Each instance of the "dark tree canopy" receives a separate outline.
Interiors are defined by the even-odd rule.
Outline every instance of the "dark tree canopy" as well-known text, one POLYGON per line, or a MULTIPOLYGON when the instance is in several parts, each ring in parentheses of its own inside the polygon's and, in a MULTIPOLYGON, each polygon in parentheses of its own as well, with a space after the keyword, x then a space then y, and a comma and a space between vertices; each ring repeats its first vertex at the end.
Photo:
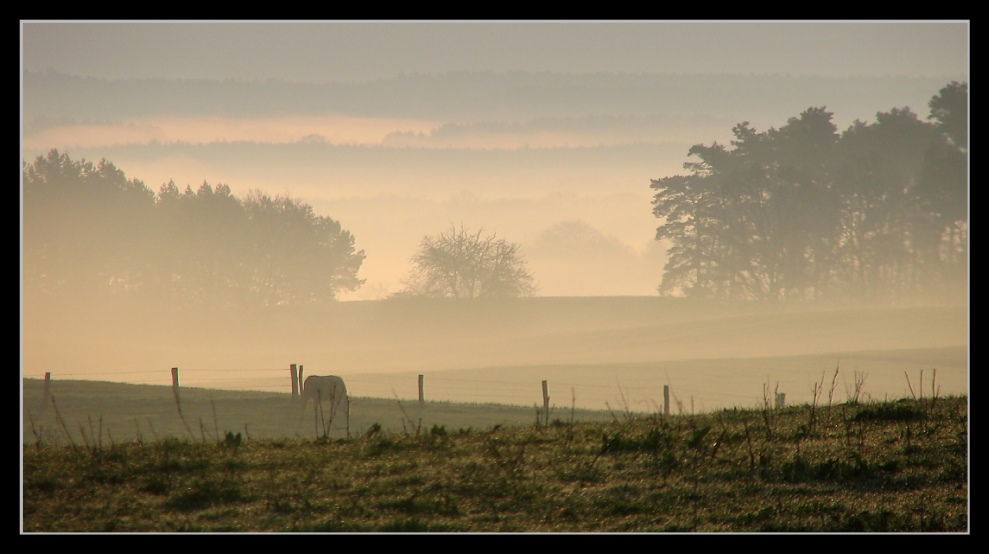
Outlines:
POLYGON ((533 279, 520 252, 520 245, 497 238, 495 234, 484 235, 482 229, 473 234, 462 227, 451 227, 448 231, 437 235, 424 237, 417 252, 412 259, 413 268, 406 279, 406 288, 401 295, 457 299, 518 297, 531 296, 535 291, 533 279))
POLYGON ((961 83, 953 81, 939 91, 938 95, 934 96, 929 102, 930 114, 927 119, 933 120, 939 129, 944 133, 954 146, 967 151, 968 147, 968 88, 967 83, 961 83))
POLYGON ((822 108, 809 109, 780 128, 760 133, 744 122, 735 127, 731 149, 719 144, 693 146, 688 154, 697 160, 684 164, 689 173, 652 180, 654 215, 662 221, 655 238, 671 246, 659 290, 661 294, 733 299, 781 301, 799 299, 898 301, 965 288, 967 277, 967 85, 952 83, 930 102, 932 123, 925 123, 907 108, 878 114, 874 124, 857 121, 841 135, 836 132, 831 113, 822 108))

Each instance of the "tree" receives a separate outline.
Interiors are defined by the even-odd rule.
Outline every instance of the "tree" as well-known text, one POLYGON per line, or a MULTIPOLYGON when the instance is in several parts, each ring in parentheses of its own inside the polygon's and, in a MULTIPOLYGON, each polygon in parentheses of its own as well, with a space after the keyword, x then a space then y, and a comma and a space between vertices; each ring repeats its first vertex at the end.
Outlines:
POLYGON ((205 181, 194 191, 188 184, 182 194, 171 180, 159 189, 157 200, 159 235, 157 243, 160 282, 155 285, 167 293, 173 303, 185 303, 201 308, 220 308, 244 303, 246 285, 243 273, 251 264, 249 257, 251 253, 244 245, 244 237, 248 236, 249 226, 242 202, 233 195, 229 186, 221 183, 214 186, 205 181))
POLYGON ((597 294, 622 294, 630 286, 636 286, 645 275, 646 262, 635 250, 615 237, 604 233, 581 220, 560 221, 544 230, 526 246, 532 269, 539 274, 542 287, 552 286, 562 295, 581 295, 590 293, 597 294))
POLYGON ((334 301, 338 292, 358 289, 365 281, 356 277, 366 255, 355 249, 353 235, 332 218, 316 215, 310 205, 285 197, 275 198, 256 190, 243 200, 234 197, 229 185, 204 183, 195 191, 188 185, 182 193, 172 180, 161 186, 157 196, 139 180, 129 178, 106 159, 96 163, 75 160, 54 150, 23 168, 23 288, 40 300, 45 294, 53 300, 84 299, 98 305, 111 298, 143 306, 152 301, 199 309, 309 305, 334 301))
POLYGON ((501 298, 531 296, 535 291, 533 279, 521 254, 519 244, 496 238, 495 234, 483 236, 483 229, 471 234, 462 226, 458 229, 453 226, 447 232, 434 236, 424 237, 417 252, 412 258, 413 268, 406 279, 405 295, 445 298, 501 298))
POLYGON ((66 154, 53 149, 45 156, 39 156, 23 169, 23 225, 25 287, 52 293, 60 291, 70 295, 92 295, 130 290, 137 286, 147 263, 144 246, 149 237, 147 222, 153 216, 154 194, 138 179, 129 179, 111 163, 104 159, 95 164, 85 160, 74 161, 66 154))
POLYGON ((760 134, 743 122, 733 129, 732 147, 696 145, 687 153, 699 161, 683 164, 689 175, 675 175, 652 181, 654 215, 663 221, 655 238, 671 246, 659 290, 661 294, 735 299, 780 301, 806 299, 915 301, 931 293, 951 293, 966 282, 967 258, 967 85, 952 82, 930 101, 930 123, 923 121, 907 107, 877 114, 874 125, 856 121, 845 133, 837 134, 831 113, 822 108, 811 108, 781 127, 760 134))
POLYGON ((934 96, 929 102, 930 114, 927 119, 933 120, 954 146, 967 151, 968 147, 968 88, 967 83, 961 83, 953 81, 940 90, 938 95, 934 96))
POLYGON ((677 175, 653 181, 653 214, 665 222, 657 230, 656 239, 671 243, 670 254, 659 289, 662 294, 778 301, 821 294, 835 238, 834 195, 828 186, 827 163, 837 139, 831 113, 822 108, 811 108, 779 129, 758 133, 746 121, 733 128, 732 150, 718 144, 693 146, 688 153, 699 160, 683 166, 692 173, 686 176, 677 175))
POLYGON ((969 167, 968 148, 968 83, 951 82, 929 101, 930 113, 927 119, 932 120, 940 136, 930 146, 923 160, 923 169, 918 192, 922 206, 926 209, 925 234, 924 240, 929 245, 927 259, 934 261, 941 278, 962 289, 967 288, 968 258, 969 167))
POLYGON ((841 196, 841 238, 837 252, 839 267, 838 279, 847 296, 861 300, 893 299, 917 293, 918 249, 923 246, 922 237, 917 235, 916 222, 920 220, 916 198, 916 183, 921 170, 924 153, 935 138, 934 127, 922 121, 908 107, 877 114, 875 123, 869 124, 857 121, 841 135, 835 173, 835 186, 841 196))
POLYGON ((247 288, 254 300, 264 306, 310 305, 335 301, 337 293, 357 290, 365 282, 357 276, 365 257, 364 250, 356 250, 354 236, 337 221, 329 217, 316 215, 309 204, 284 196, 273 197, 261 191, 250 191, 243 204, 249 226, 243 244, 250 252, 245 256, 251 261, 246 274, 247 288))

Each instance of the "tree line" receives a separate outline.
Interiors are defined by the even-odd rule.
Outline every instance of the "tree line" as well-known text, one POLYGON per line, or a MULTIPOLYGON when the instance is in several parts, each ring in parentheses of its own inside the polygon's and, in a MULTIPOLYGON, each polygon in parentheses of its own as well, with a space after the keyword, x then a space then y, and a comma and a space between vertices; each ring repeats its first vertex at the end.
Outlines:
MULTIPOLYGON (((286 196, 273 196, 255 189, 242 198, 235 197, 228 185, 203 182, 195 191, 188 184, 183 191, 171 180, 154 193, 139 179, 130 179, 110 162, 77 160, 55 149, 37 159, 23 171, 23 285, 25 293, 52 298, 130 299, 163 301, 178 307, 207 308, 256 308, 315 305, 335 301, 341 293, 355 291, 365 282, 358 275, 366 255, 355 247, 355 237, 333 218, 317 215, 309 204, 286 196)), ((472 232, 462 226, 423 239, 399 296, 470 298, 532 295, 536 290, 519 245, 480 230, 472 232)))
POLYGON ((286 196, 273 197, 256 189, 240 199, 232 195, 229 185, 203 183, 196 191, 187 185, 183 191, 172 181, 162 185, 156 195, 138 179, 129 179, 109 161, 92 162, 71 159, 67 154, 52 150, 23 170, 23 267, 25 292, 72 296, 79 295, 151 297, 180 305, 203 307, 300 305, 332 301, 341 292, 355 290, 364 282, 357 276, 366 254, 355 248, 355 237, 332 218, 315 214, 310 205, 286 196))
MULTIPOLYGON (((826 108, 810 108, 778 129, 759 132, 745 122, 734 126, 731 146, 697 144, 689 150, 688 174, 651 180, 653 214, 662 221, 654 238, 670 246, 658 289, 661 295, 764 301, 820 300, 885 301, 949 292, 967 284, 968 232, 968 84, 952 82, 931 99, 926 123, 908 108, 878 114, 875 124, 857 121, 840 135, 826 108)), ((23 167, 22 247, 23 293, 60 297, 151 299, 200 308, 300 306, 331 302, 364 284, 358 275, 366 254, 355 247, 355 237, 335 219, 315 214, 310 204, 257 190, 237 199, 226 184, 178 187, 172 180, 155 192, 106 161, 75 160, 54 149, 23 167)), ((537 291, 519 244, 459 226, 423 239, 411 261, 402 296, 467 298, 531 296, 537 291)))
POLYGON ((759 133, 746 122, 735 125, 730 148, 716 143, 691 147, 689 155, 697 160, 683 164, 688 173, 652 180, 654 216, 662 220, 655 238, 671 245, 658 290, 662 294, 709 298, 766 301, 817 300, 858 301, 900 301, 923 295, 936 297, 963 290, 967 283, 968 231, 968 92, 966 83, 952 82, 931 99, 926 123, 907 107, 877 114, 875 123, 856 122, 839 134, 826 108, 810 108, 780 127, 759 133))

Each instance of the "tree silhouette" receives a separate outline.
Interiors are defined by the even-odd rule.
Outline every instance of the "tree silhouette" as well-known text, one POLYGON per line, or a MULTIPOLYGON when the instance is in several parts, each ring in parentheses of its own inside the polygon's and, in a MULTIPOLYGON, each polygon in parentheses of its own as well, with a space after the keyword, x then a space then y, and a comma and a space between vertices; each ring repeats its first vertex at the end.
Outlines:
POLYGON ((811 108, 781 128, 758 134, 746 121, 733 128, 732 150, 716 143, 710 146, 696 145, 688 153, 700 161, 684 164, 693 174, 654 180, 654 215, 665 220, 656 235, 657 240, 668 240, 673 244, 660 289, 661 293, 720 298, 738 298, 776 301, 815 292, 819 265, 826 265, 834 234, 834 201, 827 185, 825 159, 831 155, 837 136, 829 113, 822 108, 811 108))
POLYGON ((66 154, 51 149, 47 156, 40 156, 23 170, 23 239, 25 290, 57 294, 78 294, 101 295, 134 289, 146 267, 147 257, 144 249, 150 230, 146 225, 153 214, 155 196, 138 180, 128 178, 111 163, 103 159, 96 164, 85 160, 73 160, 66 154))
POLYGON ((315 215, 311 206, 285 196, 272 197, 261 191, 252 191, 243 203, 248 223, 247 246, 251 251, 250 259, 254 260, 247 276, 248 288, 264 306, 317 304, 336 299, 337 292, 357 290, 365 281, 356 277, 365 257, 364 250, 356 251, 354 235, 340 227, 340 223, 328 217, 315 215))
POLYGON ((519 244, 500 239, 494 234, 483 236, 483 229, 471 234, 462 226, 458 229, 452 225, 448 231, 437 235, 424 237, 419 248, 412 258, 413 267, 406 279, 406 287, 400 295, 459 299, 516 297, 531 296, 535 291, 533 280, 521 255, 519 244))
POLYGON ((333 301, 339 292, 356 290, 364 282, 356 276, 364 260, 364 251, 356 251, 354 237, 333 219, 316 215, 308 204, 286 197, 273 198, 260 191, 253 191, 243 200, 234 197, 229 185, 202 183, 195 191, 187 185, 183 192, 171 181, 161 186, 157 196, 139 180, 129 179, 106 159, 94 164, 54 151, 24 167, 23 249, 24 253, 24 290, 36 295, 89 298, 96 304, 112 295, 115 299, 152 300, 179 307, 216 308, 309 305, 333 301))
POLYGON ((689 173, 652 180, 654 216, 663 221, 654 238, 671 246, 658 290, 661 294, 733 299, 781 301, 795 299, 902 300, 964 284, 967 278, 967 127, 959 122, 967 117, 967 85, 951 83, 930 101, 932 123, 921 121, 908 107, 878 114, 874 124, 857 121, 839 136, 826 108, 811 108, 778 129, 758 133, 745 122, 734 127, 731 148, 718 144, 693 146, 688 154, 696 160, 683 165, 689 173))
POLYGON ((833 185, 843 199, 840 220, 842 235, 837 251, 841 272, 837 280, 843 296, 856 300, 889 300, 916 292, 919 284, 915 279, 922 260, 917 257, 921 245, 917 225, 921 215, 917 199, 919 190, 916 184, 925 152, 935 137, 933 126, 922 121, 908 107, 877 114, 875 123, 856 122, 842 134, 833 185))
POLYGON ((928 119, 933 121, 940 136, 930 146, 924 157, 923 170, 919 188, 920 200, 928 217, 921 222, 925 227, 924 243, 928 246, 926 257, 936 265, 935 278, 956 286, 963 285, 967 279, 969 190, 968 125, 968 92, 966 83, 951 82, 929 101, 931 112, 928 119))

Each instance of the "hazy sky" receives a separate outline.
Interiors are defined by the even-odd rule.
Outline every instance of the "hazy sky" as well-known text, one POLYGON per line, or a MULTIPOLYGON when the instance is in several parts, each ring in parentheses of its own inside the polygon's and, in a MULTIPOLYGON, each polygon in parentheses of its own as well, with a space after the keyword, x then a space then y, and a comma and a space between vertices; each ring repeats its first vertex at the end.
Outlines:
MULTIPOLYGON (((455 71, 520 71, 847 77, 852 76, 922 77, 967 80, 969 72, 969 21, 489 21, 42 21, 22 21, 22 69, 110 79, 142 78, 253 81, 352 82, 455 71)), ((369 254, 361 273, 369 282, 356 297, 376 297, 395 290, 420 237, 459 223, 496 232, 531 249, 538 235, 556 223, 584 221, 643 255, 655 248, 656 221, 651 212, 649 180, 677 172, 683 160, 648 159, 649 168, 603 159, 598 166, 555 164, 549 155, 540 170, 515 163, 458 172, 457 164, 355 164, 334 166, 332 180, 325 172, 307 180, 289 178, 277 162, 261 168, 244 163, 241 172, 211 164, 216 160, 107 156, 121 169, 154 189, 170 180, 195 187, 204 181, 229 184, 239 197, 250 188, 294 195, 313 205, 317 213, 339 219, 369 254), (400 238, 382 221, 403 222, 409 232, 400 238), (444 179, 465 190, 452 196, 444 179), (381 196, 400 190, 402 201, 381 196)), ((21 138, 27 159, 56 147, 76 155, 84 148, 94 160, 108 155, 98 150, 108 145, 184 142, 205 144, 227 141, 294 142, 305 136, 319 136, 332 144, 384 145, 394 133, 428 133, 449 121, 306 113, 297 115, 218 118, 172 114, 134 119, 86 120, 46 127, 21 138)), ((631 282, 611 275, 580 284, 569 268, 555 268, 534 255, 528 262, 540 273, 543 294, 653 294, 660 277, 661 255, 634 262, 645 269, 613 269, 631 282)), ((541 132, 537 129, 514 136, 502 132, 461 139, 456 148, 521 148, 633 142, 640 139, 625 131, 614 137, 541 132)), ((738 118, 684 128, 660 121, 649 128, 664 129, 686 154, 690 144, 728 139, 733 124, 747 119, 759 130, 784 123, 795 111, 770 121, 755 119, 756 113, 737 113, 738 118)), ((882 104, 859 113, 842 110, 836 98, 808 98, 802 107, 827 103, 843 127, 854 118, 870 119, 877 110, 906 105, 922 114, 934 88, 906 104, 900 101, 901 86, 882 104)), ((656 110, 678 111, 678 105, 657 104, 656 110)))
POLYGON ((715 73, 841 76, 866 75, 919 76, 955 76, 969 73, 969 22, 965 20, 929 21, 817 21, 670 21, 666 20, 592 21, 276 21, 143 21, 22 21, 22 57, 25 70, 47 70, 104 78, 140 78, 283 80, 313 82, 349 82, 393 77, 402 73, 435 73, 449 71, 503 71, 715 73))
MULTIPOLYGON (((22 152, 27 162, 51 148, 91 160, 106 159, 153 190, 172 179, 181 187, 225 183, 239 196, 256 187, 274 195, 286 193, 313 205, 315 212, 338 220, 368 255, 359 275, 368 282, 348 299, 377 299, 397 291, 421 238, 459 224, 522 244, 543 296, 656 296, 666 252, 656 240, 650 181, 678 172, 691 144, 730 140, 731 126, 749 120, 758 131, 783 125, 801 109, 823 105, 834 110, 841 131, 854 117, 870 121, 879 111, 908 105, 924 118, 930 98, 952 79, 967 81, 970 71, 969 20, 930 21, 276 21, 21 21, 21 71, 53 71, 78 77, 343 83, 457 71, 488 72, 619 73, 847 77, 911 77, 937 80, 930 90, 915 92, 907 79, 874 79, 873 103, 845 81, 823 89, 776 87, 784 103, 730 86, 711 86, 717 94, 699 94, 691 105, 719 102, 731 114, 713 116, 648 94, 643 126, 624 123, 600 132, 584 119, 613 113, 565 113, 555 128, 540 114, 508 102, 505 115, 440 115, 357 113, 268 112, 255 114, 182 111, 128 115, 129 97, 77 98, 65 88, 21 100, 21 107, 63 111, 22 133, 22 152), (286 162, 279 144, 294 144, 305 137, 325 137, 329 156, 286 162), (545 238, 599 230, 604 248, 575 255, 545 238), (414 147, 396 147, 386 139, 446 130, 453 124, 479 127, 418 139, 414 147), (260 141, 263 145, 221 146, 228 141, 260 141), (98 108, 96 116, 71 111, 98 108), (772 108, 748 113, 756 103, 772 108)), ((363 344, 326 332, 323 323, 297 326, 306 333, 265 336, 289 320, 269 319, 226 325, 163 325, 155 312, 145 334, 137 314, 73 313, 32 311, 24 322, 21 374, 84 375, 128 380, 169 379, 168 368, 180 366, 195 380, 195 368, 277 368, 299 360, 312 374, 390 371, 473 367, 471 359, 449 349, 445 331, 436 332, 435 343, 408 342, 438 359, 395 347, 389 326, 363 344), (368 351, 393 357, 373 367, 365 356, 368 351), (214 329, 230 336, 218 341, 214 329)), ((796 334, 812 338, 805 352, 830 352, 871 348, 935 347, 968 344, 962 318, 953 315, 950 326, 922 319, 909 334, 885 321, 841 320, 823 329, 785 321, 786 332, 770 329, 759 353, 753 338, 764 327, 732 323, 733 333, 694 326, 671 332, 651 321, 643 323, 641 339, 629 334, 624 318, 594 318, 617 323, 604 331, 613 343, 587 341, 590 335, 556 336, 556 327, 523 341, 491 343, 492 356, 469 340, 457 346, 482 363, 571 365, 593 361, 640 363, 680 351, 683 358, 798 354, 796 334), (655 349, 640 358, 618 359, 632 344, 655 349), (887 333, 891 341, 874 340, 870 333, 887 333), (708 338, 720 340, 714 347, 699 341, 708 338)), ((802 366, 793 387, 807 393, 823 366, 802 366)), ((605 75, 586 80, 611 99, 614 78, 605 75)), ((556 108, 558 97, 532 96, 538 109, 556 108)), ((936 366, 925 363, 891 371, 897 389, 903 388, 902 369, 936 366)), ((755 395, 767 377, 762 367, 750 385, 755 395)), ((878 391, 879 369, 869 365, 871 392, 878 391)), ((402 82, 381 84, 381 91, 402 90, 402 82)), ((353 389, 359 397, 370 391, 358 381, 353 389)), ((466 338, 477 327, 462 325, 466 338)), ((483 95, 474 101, 499 104, 483 95)), ((792 79, 752 79, 774 83, 792 79)))

